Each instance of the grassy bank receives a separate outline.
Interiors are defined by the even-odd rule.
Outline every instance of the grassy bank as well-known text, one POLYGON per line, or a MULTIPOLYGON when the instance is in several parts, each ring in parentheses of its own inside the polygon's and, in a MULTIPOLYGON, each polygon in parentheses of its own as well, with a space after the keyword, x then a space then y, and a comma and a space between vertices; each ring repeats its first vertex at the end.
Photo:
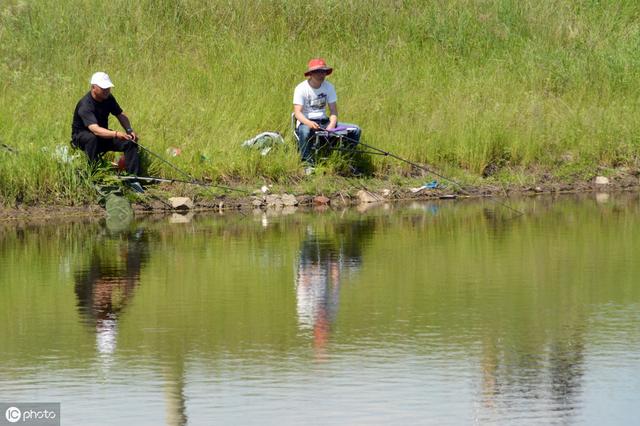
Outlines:
MULTIPOLYGON (((640 3, 628 0, 566 0, 316 1, 299 2, 282 0, 246 1, 156 0, 96 2, 79 0, 61 0, 57 2, 8 0, 0 3, 0 141, 20 151, 16 154, 0 148, 0 200, 4 203, 57 201, 63 203, 90 201, 94 194, 77 171, 84 168, 84 157, 66 164, 53 154, 59 145, 68 145, 71 117, 76 102, 88 89, 88 77, 96 70, 108 71, 116 86, 113 91, 147 146, 162 154, 170 146, 180 147, 183 154, 171 160, 194 175, 209 177, 218 182, 241 181, 252 183, 267 180, 286 185, 304 179, 289 129, 292 93, 311 56, 323 56, 336 69, 330 80, 337 86, 341 118, 363 126, 363 141, 437 168, 462 179, 476 181, 490 169, 490 181, 528 179, 530 171, 542 169, 560 178, 589 177, 599 167, 637 166, 640 141, 640 56, 640 3), (241 142, 266 129, 285 133, 288 146, 265 157, 240 149, 241 142)), ((407 173, 407 166, 387 158, 373 158, 375 175, 399 176, 407 173)), ((151 170, 169 177, 173 172, 151 158, 151 170)))

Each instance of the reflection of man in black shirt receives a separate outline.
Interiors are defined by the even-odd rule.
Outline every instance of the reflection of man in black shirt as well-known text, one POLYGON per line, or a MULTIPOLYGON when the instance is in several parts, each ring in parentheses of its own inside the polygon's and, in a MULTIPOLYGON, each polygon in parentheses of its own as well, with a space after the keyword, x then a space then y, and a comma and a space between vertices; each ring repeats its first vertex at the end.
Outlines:
POLYGON ((78 301, 78 309, 85 318, 96 330, 97 348, 100 353, 112 353, 115 349, 118 317, 132 296, 139 282, 140 271, 142 266, 148 258, 146 235, 139 231, 135 234, 127 236, 126 241, 108 241, 102 245, 94 247, 89 267, 76 273, 75 278, 75 291, 78 301), (116 243, 117 253, 109 250, 112 243, 116 243))

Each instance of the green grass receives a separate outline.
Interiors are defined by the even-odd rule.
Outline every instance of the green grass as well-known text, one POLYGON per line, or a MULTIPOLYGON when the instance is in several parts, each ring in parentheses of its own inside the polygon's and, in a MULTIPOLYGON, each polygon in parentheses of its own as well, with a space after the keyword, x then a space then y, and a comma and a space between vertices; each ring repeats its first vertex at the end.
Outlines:
MULTIPOLYGON (((577 167, 636 165, 640 143, 639 94, 640 84, 640 3, 629 0, 564 0, 316 1, 263 0, 247 4, 243 1, 166 0, 114 1, 101 4, 99 13, 89 0, 59 0, 53 8, 47 1, 4 1, 0 5, 0 141, 20 149, 17 156, 0 151, 0 199, 3 203, 48 201, 81 202, 92 196, 76 172, 82 165, 61 164, 41 150, 68 144, 72 112, 77 100, 89 89, 88 80, 93 71, 107 70, 116 85, 114 92, 147 147, 163 155, 170 146, 181 147, 183 155, 170 159, 193 175, 221 182, 267 180, 284 184, 304 178, 290 132, 291 98, 310 57, 322 56, 336 69, 330 79, 338 88, 340 119, 362 125, 364 142, 443 170, 457 170, 456 174, 480 176, 491 163, 504 168, 554 167, 559 158, 570 154, 577 167), (284 133, 289 147, 263 157, 240 148, 241 142, 267 129, 284 133)), ((372 166, 374 176, 406 175, 409 167, 392 159, 375 157, 372 166)), ((151 169, 169 177, 174 172, 151 158, 151 169)))

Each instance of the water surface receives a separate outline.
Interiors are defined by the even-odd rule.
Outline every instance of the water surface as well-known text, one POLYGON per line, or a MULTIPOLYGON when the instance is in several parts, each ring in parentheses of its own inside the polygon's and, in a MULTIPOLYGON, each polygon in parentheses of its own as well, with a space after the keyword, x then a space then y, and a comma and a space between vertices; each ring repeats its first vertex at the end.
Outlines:
POLYGON ((585 196, 520 200, 511 204, 526 213, 521 217, 493 202, 454 201, 384 205, 369 208, 286 214, 208 215, 140 220, 118 231, 105 222, 65 223, 32 226, 5 222, 0 228, 0 401, 61 401, 63 424, 477 424, 635 424, 640 414, 637 401, 640 388, 640 265, 640 205, 637 195, 585 196))

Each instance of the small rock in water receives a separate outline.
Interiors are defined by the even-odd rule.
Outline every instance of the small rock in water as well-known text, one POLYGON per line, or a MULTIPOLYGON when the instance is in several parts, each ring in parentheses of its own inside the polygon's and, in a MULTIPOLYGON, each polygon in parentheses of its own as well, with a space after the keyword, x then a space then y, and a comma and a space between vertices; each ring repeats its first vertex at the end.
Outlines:
POLYGON ((283 203, 281 199, 278 195, 267 195, 266 198, 266 202, 267 206, 273 206, 277 207, 283 205, 283 203))
POLYGON ((172 208, 180 210, 187 210, 192 209, 194 205, 192 200, 190 198, 186 197, 172 197, 167 200, 171 203, 172 208))
POLYGON ((609 185, 610 183, 609 179, 607 177, 601 176, 597 176, 595 179, 595 184, 598 185, 609 185))
POLYGON ((361 203, 373 203, 379 201, 380 201, 380 199, 370 192, 365 190, 360 190, 356 193, 361 203))
POLYGON ((284 194, 281 196, 281 200, 284 206, 296 206, 298 203, 298 199, 297 201, 296 197, 290 194, 284 194))
POLYGON ((321 196, 317 196, 313 199, 313 203, 316 205, 326 205, 330 203, 330 199, 324 196, 320 195, 321 196))

